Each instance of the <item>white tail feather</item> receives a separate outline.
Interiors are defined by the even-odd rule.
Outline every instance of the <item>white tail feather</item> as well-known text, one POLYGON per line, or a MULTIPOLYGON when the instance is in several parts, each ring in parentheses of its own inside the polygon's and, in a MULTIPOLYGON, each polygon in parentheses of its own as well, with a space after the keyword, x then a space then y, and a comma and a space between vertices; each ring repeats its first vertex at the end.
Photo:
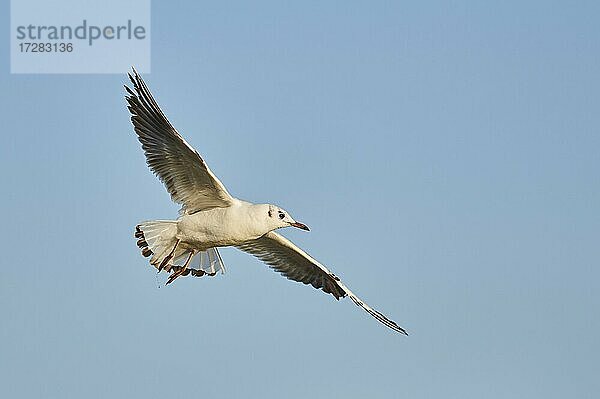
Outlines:
POLYGON ((176 237, 177 229, 177 221, 156 220, 158 221, 152 221, 144 222, 136 226, 136 238, 139 238, 138 245, 142 250, 142 255, 147 256, 152 255, 150 262, 154 267, 158 268, 162 262, 172 251, 177 241, 176 237))
POLYGON ((180 243, 176 236, 177 232, 177 222, 165 220, 152 221, 144 222, 136 226, 135 236, 138 240, 137 245, 141 248, 143 256, 147 257, 151 256, 150 260, 150 264, 159 270, 164 270, 169 273, 173 272, 178 273, 183 276, 190 274, 200 277, 206 274, 212 276, 218 272, 225 273, 225 268, 221 256, 216 248, 210 248, 205 251, 200 251, 192 249, 180 243), (185 270, 182 269, 186 266, 185 270))

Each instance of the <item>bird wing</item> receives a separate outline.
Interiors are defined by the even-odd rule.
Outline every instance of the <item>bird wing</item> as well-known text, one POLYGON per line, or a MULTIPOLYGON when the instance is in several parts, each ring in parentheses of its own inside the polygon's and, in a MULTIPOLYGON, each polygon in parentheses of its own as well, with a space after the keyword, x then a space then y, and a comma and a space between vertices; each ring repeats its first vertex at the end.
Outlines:
POLYGON ((134 128, 145 154, 148 166, 165 185, 173 201, 182 205, 182 212, 191 213, 207 209, 230 206, 234 200, 224 186, 212 172, 197 151, 189 145, 171 124, 156 102, 146 85, 134 68, 133 75, 129 74, 134 90, 126 86, 128 107, 134 128))
POLYGON ((342 283, 338 277, 309 255, 286 238, 274 232, 270 232, 261 237, 238 246, 242 251, 252 254, 289 279, 306 284, 310 284, 314 287, 332 295, 339 300, 347 295, 357 305, 363 309, 380 322, 397 332, 408 335, 404 329, 378 311, 373 309, 359 298, 342 283))

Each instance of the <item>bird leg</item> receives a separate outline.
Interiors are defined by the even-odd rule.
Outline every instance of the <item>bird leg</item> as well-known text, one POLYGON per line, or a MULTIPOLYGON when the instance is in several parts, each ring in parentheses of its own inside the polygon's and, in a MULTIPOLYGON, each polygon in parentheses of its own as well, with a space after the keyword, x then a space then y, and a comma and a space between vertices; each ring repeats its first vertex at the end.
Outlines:
POLYGON ((181 269, 176 272, 174 271, 169 278, 165 285, 167 285, 171 283, 177 278, 184 273, 188 266, 192 258, 195 254, 195 251, 190 251, 190 253, 184 264, 181 268, 181 269))
POLYGON ((173 257, 178 245, 179 245, 180 241, 179 239, 178 239, 175 245, 169 254, 163 260, 159 266, 158 269, 159 273, 164 268, 173 257))

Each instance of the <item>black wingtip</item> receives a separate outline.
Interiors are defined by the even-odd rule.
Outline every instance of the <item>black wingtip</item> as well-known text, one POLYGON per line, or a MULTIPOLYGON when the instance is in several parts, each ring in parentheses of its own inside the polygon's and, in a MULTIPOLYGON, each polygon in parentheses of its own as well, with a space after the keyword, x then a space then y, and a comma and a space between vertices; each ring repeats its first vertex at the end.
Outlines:
POLYGON ((135 94, 131 88, 126 85, 124 85, 124 87, 127 93, 132 96, 135 96, 135 94))

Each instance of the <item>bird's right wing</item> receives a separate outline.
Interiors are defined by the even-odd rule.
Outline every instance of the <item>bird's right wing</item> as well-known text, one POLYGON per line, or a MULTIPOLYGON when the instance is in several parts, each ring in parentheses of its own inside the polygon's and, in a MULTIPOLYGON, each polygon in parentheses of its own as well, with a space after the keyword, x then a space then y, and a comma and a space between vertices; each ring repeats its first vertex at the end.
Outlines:
POLYGON ((325 292, 331 294, 337 299, 349 296, 352 301, 380 322, 397 332, 408 335, 404 329, 382 314, 365 303, 344 285, 338 277, 309 255, 286 238, 273 231, 261 237, 238 246, 238 248, 255 256, 289 279, 307 284, 311 284, 314 288, 321 289, 325 292))
POLYGON ((159 178, 165 185, 174 202, 182 204, 182 211, 188 213, 219 207, 229 207, 234 200, 224 186, 212 172, 197 151, 187 143, 171 124, 160 108, 142 79, 134 68, 133 75, 129 74, 130 79, 134 86, 133 90, 126 86, 128 107, 134 128, 146 156, 148 166, 159 178))

